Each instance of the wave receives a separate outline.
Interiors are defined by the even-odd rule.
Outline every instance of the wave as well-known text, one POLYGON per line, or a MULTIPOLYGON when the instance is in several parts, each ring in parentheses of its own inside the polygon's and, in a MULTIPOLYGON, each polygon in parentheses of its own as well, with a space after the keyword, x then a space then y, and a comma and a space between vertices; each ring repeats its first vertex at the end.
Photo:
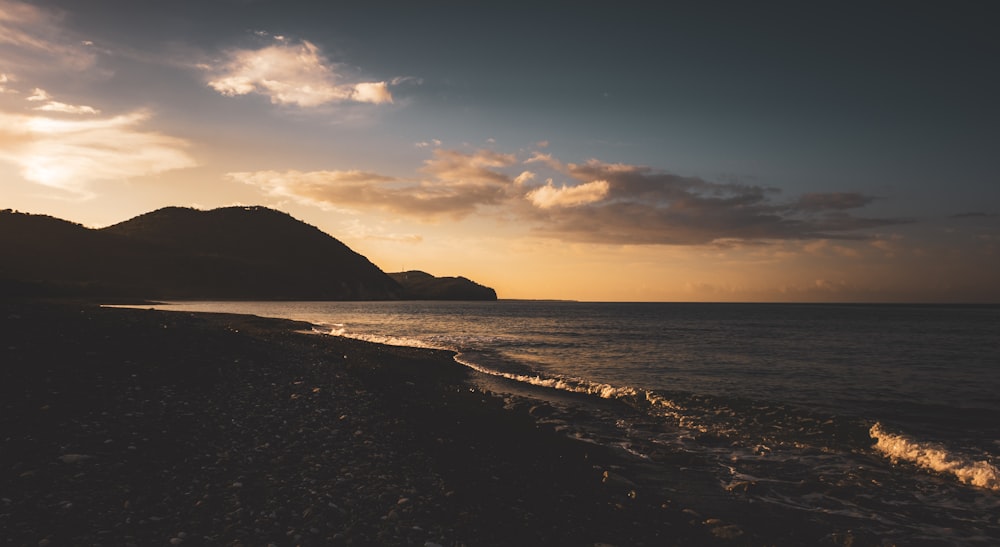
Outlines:
POLYGON ((869 434, 876 442, 875 448, 894 463, 904 461, 941 474, 952 475, 965 484, 1000 492, 1000 469, 986 460, 979 460, 956 453, 937 443, 919 441, 903 434, 890 433, 878 422, 871 427, 869 434))
POLYGON ((536 386, 550 388, 571 392, 598 396, 605 399, 636 399, 640 394, 640 390, 629 387, 618 387, 603 383, 594 382, 577 378, 546 378, 539 375, 527 375, 500 371, 488 368, 467 360, 460 353, 453 358, 459 363, 478 372, 536 386))
MULTIPOLYGON (((704 414, 708 409, 687 408, 684 404, 655 392, 628 386, 618 386, 576 377, 546 376, 533 372, 525 373, 500 370, 481 365, 462 354, 461 349, 444 343, 434 343, 414 338, 383 335, 350 333, 341 325, 333 325, 332 329, 317 332, 381 344, 453 351, 456 362, 479 373, 533 386, 621 401, 631 406, 671 420, 683 430, 726 436, 737 433, 735 425, 710 419, 704 414)), ((890 433, 877 421, 868 431, 870 437, 876 441, 874 448, 895 464, 906 462, 937 473, 954 476, 963 484, 1000 492, 1000 469, 988 461, 961 455, 937 443, 923 442, 902 434, 890 433)), ((857 434, 863 435, 862 428, 857 434)))
POLYGON ((348 333, 342 325, 335 325, 332 329, 328 330, 318 329, 313 329, 316 333, 347 338, 384 345, 421 348, 426 349, 451 350, 451 348, 444 347, 427 343, 418 339, 385 335, 348 333))

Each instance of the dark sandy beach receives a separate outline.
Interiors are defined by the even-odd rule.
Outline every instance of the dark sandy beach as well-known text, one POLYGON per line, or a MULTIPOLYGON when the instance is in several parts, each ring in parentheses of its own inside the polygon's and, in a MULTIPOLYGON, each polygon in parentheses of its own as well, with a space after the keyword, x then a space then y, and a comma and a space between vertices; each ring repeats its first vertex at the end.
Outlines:
POLYGON ((676 462, 672 494, 644 489, 635 467, 621 466, 625 454, 567 438, 533 419, 545 409, 506 404, 503 398, 471 389, 465 380, 471 372, 455 363, 447 352, 385 346, 300 332, 309 325, 254 317, 103 308, 87 303, 8 301, 0 304, 2 372, 0 380, 0 527, 6 545, 691 545, 739 545, 843 543, 804 522, 789 527, 789 520, 684 481, 683 462, 676 462))

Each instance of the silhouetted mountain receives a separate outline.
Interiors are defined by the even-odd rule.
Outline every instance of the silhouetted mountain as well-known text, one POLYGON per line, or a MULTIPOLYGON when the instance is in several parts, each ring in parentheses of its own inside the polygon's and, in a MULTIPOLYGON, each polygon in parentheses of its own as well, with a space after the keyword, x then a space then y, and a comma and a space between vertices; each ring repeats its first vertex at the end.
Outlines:
POLYGON ((83 295, 106 294, 134 296, 128 278, 132 275, 121 265, 157 262, 157 257, 142 244, 46 215, 33 215, 0 210, 0 293, 36 295, 83 295))
POLYGON ((167 207, 106 228, 100 231, 143 243, 172 255, 177 262, 168 266, 169 276, 161 279, 159 286, 171 286, 171 293, 183 298, 259 298, 274 299, 371 300, 398 299, 403 293, 400 287, 367 259, 329 235, 284 213, 262 207, 233 207, 204 211, 175 207, 167 207))
POLYGON ((204 211, 169 206, 102 229, 93 229, 45 215, 0 211, 0 295, 57 295, 167 299, 380 300, 411 299, 497 299, 494 291, 463 278, 435 278, 423 272, 405 272, 403 285, 333 237, 282 212, 262 207, 233 207, 204 211))
POLYGON ((0 213, 0 280, 3 292, 66 295, 115 296, 154 298, 287 299, 344 300, 371 299, 399 299, 404 295, 401 287, 368 260, 329 235, 286 214, 261 207, 235 207, 205 211, 173 207, 161 209, 97 231, 49 216, 4 211, 0 213))
POLYGON ((464 277, 437 277, 422 271, 417 270, 387 274, 404 288, 404 298, 416 300, 496 300, 497 296, 494 289, 478 284, 464 277))

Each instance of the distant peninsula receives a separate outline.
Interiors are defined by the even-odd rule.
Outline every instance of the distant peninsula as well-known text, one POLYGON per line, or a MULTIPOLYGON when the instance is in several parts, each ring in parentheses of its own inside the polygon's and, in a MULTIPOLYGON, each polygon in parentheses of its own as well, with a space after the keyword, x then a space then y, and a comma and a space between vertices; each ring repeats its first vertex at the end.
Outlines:
POLYGON ((437 277, 422 271, 415 270, 387 274, 394 280, 402 286, 404 291, 404 298, 410 300, 496 300, 497 296, 494 289, 481 285, 464 277, 437 277))
POLYGON ((259 206, 203 210, 168 206, 105 228, 93 229, 53 217, 2 210, 0 219, 0 293, 12 296, 59 296, 140 299, 311 300, 497 300, 495 291, 462 277, 436 277, 421 271, 387 274, 364 257, 330 235, 283 212, 259 206))

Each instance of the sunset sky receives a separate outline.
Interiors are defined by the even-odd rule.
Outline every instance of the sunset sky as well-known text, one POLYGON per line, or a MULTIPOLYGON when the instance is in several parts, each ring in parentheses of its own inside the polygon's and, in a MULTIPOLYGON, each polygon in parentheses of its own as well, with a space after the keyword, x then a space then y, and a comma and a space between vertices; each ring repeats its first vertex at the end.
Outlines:
POLYGON ((0 0, 0 207, 45 214, 100 228, 170 204, 202 208, 258 204, 280 209, 338 238, 388 272, 418 268, 439 276, 463 275, 495 288, 500 297, 630 301, 1000 301, 1000 34, 991 2, 889 3, 877 2, 691 3, 389 2, 49 0, 28 2, 0 0))

